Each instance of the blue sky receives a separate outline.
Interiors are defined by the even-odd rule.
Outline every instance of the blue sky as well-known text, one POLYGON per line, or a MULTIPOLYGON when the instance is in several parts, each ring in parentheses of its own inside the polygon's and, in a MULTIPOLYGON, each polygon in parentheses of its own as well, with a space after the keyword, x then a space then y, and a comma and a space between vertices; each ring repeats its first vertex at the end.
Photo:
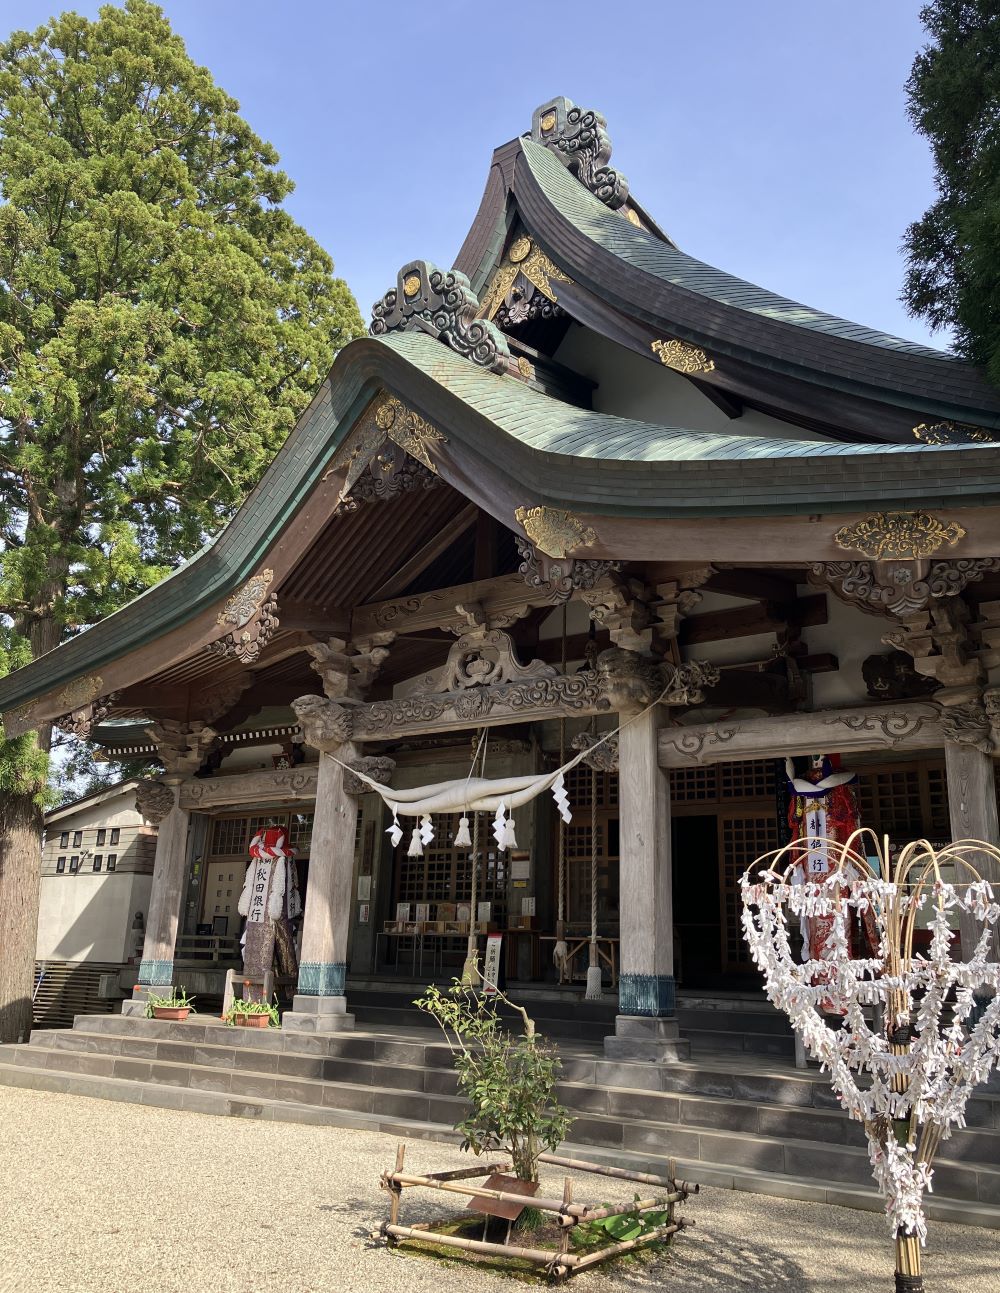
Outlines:
MULTIPOLYGON (((287 205, 330 252, 366 315, 404 262, 419 256, 449 267, 479 204, 492 148, 529 129, 533 107, 557 93, 602 112, 608 120, 614 163, 628 178, 632 192, 686 252, 794 299, 897 334, 943 346, 948 341, 907 316, 898 299, 903 273, 900 237, 934 197, 927 143, 913 135, 905 115, 904 85, 914 53, 924 40, 916 0, 825 0, 704 0, 696 5, 676 0, 495 5, 399 0, 165 0, 163 7, 195 58, 237 99, 253 128, 276 146, 297 188, 287 205)), ((0 29, 34 28, 58 8, 49 0, 1 0, 0 29)), ((94 16, 97 2, 66 6, 94 16)))

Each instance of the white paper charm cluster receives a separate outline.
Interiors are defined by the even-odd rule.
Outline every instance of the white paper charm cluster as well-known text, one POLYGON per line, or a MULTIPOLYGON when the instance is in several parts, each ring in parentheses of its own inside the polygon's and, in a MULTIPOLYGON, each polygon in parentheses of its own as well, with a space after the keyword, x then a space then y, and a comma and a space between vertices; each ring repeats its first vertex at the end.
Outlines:
POLYGON ((966 1103, 975 1087, 986 1080, 1000 1056, 1000 966, 995 957, 995 933, 1000 911, 993 889, 966 863, 995 849, 967 840, 936 853, 927 845, 915 846, 889 880, 872 873, 851 839, 846 846, 828 840, 829 848, 843 850, 841 868, 819 882, 804 881, 798 859, 786 849, 753 865, 742 878, 743 930, 755 962, 763 973, 769 1000, 787 1014, 811 1056, 819 1060, 844 1108, 865 1127, 874 1176, 885 1198, 892 1232, 927 1235, 921 1201, 932 1180, 931 1160, 939 1142, 964 1125, 966 1103), (832 917, 833 936, 843 953, 831 959, 795 961, 790 940, 791 918, 832 917), (878 954, 852 960, 848 953, 851 922, 870 908, 878 934, 878 954), (974 946, 962 949, 965 960, 954 959, 958 917, 971 916, 978 934, 974 946), (942 880, 942 868, 975 877, 967 883, 942 880), (928 931, 913 949, 912 927, 928 931), (841 1013, 841 1018, 823 1014, 821 1002, 841 1013))

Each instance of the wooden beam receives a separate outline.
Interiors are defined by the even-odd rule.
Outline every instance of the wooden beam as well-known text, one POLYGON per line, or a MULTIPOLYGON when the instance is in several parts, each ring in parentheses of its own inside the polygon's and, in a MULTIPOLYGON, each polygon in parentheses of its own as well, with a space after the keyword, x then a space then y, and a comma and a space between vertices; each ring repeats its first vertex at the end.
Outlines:
MULTIPOLYGON (((545 606, 550 602, 544 593, 529 586, 519 574, 515 573, 405 597, 368 603, 356 608, 352 618, 352 635, 356 640, 379 632, 392 631, 400 635, 424 631, 456 620, 455 606, 479 602, 488 615, 514 611, 518 607, 545 606)), ((612 586, 609 578, 594 585, 598 589, 612 586)))
POLYGON ((690 375, 684 374, 687 378, 699 391, 705 397, 731 420, 741 417, 744 411, 744 404, 742 399, 734 393, 724 391, 719 387, 709 382, 690 375))
POLYGON ((469 504, 447 523, 388 579, 374 593, 374 599, 390 598, 397 595, 410 584, 475 523, 482 514, 475 504, 469 504))
POLYGON ((753 718, 720 719, 712 723, 680 724, 662 729, 659 735, 658 755, 660 766, 669 768, 730 761, 824 753, 850 753, 887 750, 939 749, 945 744, 937 706, 927 702, 888 702, 837 710, 828 710, 753 718))
POLYGON ((826 594, 807 596, 788 603, 758 602, 748 606, 687 616, 682 622, 679 639, 682 645, 690 645, 701 642, 718 641, 779 631, 789 625, 800 627, 826 623, 828 618, 826 594))
POLYGON ((497 550, 497 522, 491 515, 483 511, 479 511, 476 520, 473 575, 476 580, 489 578, 496 573, 497 550))
POLYGON ((278 599, 280 629, 309 632, 342 637, 349 633, 351 612, 347 609, 285 597, 279 594, 278 599))
POLYGON ((792 580, 765 571, 736 567, 729 567, 722 569, 717 569, 704 586, 706 590, 749 599, 783 602, 794 600, 796 596, 796 586, 792 580))

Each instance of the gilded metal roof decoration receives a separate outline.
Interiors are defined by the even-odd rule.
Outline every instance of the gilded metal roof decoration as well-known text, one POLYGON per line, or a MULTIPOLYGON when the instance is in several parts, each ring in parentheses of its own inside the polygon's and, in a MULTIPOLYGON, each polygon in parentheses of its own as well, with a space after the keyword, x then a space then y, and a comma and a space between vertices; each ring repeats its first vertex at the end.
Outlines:
POLYGON ((641 220, 633 207, 627 207, 624 212, 625 218, 636 227, 642 228, 641 220))
POLYGON ((446 437, 425 419, 393 396, 387 396, 377 407, 374 414, 375 424, 388 438, 432 472, 437 472, 430 454, 431 449, 447 443, 446 437))
POLYGON ((608 165, 612 150, 605 119, 599 112, 581 108, 568 99, 559 97, 537 108, 533 114, 531 136, 534 141, 551 149, 588 189, 611 209, 619 209, 628 198, 628 183, 625 177, 608 165))
POLYGON ((704 350, 678 339, 658 340, 651 342, 651 347, 663 365, 683 374, 706 374, 715 370, 715 363, 704 350))
POLYGON ((584 526, 580 520, 567 511, 543 506, 528 508, 523 506, 516 509, 515 518, 535 546, 548 556, 562 559, 566 557, 569 549, 590 546, 597 541, 597 534, 592 528, 584 526))
POLYGON ((506 340, 497 328, 479 317, 480 304, 465 274, 455 270, 443 271, 430 262, 419 260, 403 266, 397 277, 397 287, 389 291, 374 305, 370 333, 376 336, 398 331, 421 330, 442 341, 459 354, 480 366, 498 372, 507 372, 509 353, 506 340))
POLYGON ((881 561, 922 559, 931 556, 944 544, 953 545, 965 536, 966 530, 956 522, 944 522, 929 513, 921 511, 907 512, 877 512, 850 526, 841 527, 833 536, 838 547, 859 552, 873 560, 881 561))
POLYGON ((525 356, 518 356, 517 361, 518 372, 523 379, 527 381, 532 381, 535 377, 535 368, 525 356))
POLYGON ((1000 442, 1000 434, 972 424, 944 421, 932 424, 922 423, 913 427, 913 433, 916 439, 922 443, 934 445, 956 444, 991 443, 1000 442))
MULTIPOLYGON (((515 296, 530 306, 532 293, 526 290, 529 285, 553 306, 557 305, 557 293, 552 283, 572 281, 527 236, 519 236, 512 244, 489 285, 480 311, 486 319, 492 319, 506 302, 511 311, 516 305, 515 296), (519 275, 527 281, 525 285, 518 285, 519 275)), ((559 312, 554 309, 549 312, 554 316, 559 312)))

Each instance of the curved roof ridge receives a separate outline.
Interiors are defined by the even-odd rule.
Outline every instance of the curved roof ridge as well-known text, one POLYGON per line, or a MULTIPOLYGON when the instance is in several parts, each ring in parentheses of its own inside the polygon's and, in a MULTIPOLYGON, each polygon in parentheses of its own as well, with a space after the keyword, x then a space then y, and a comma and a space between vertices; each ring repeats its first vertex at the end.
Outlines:
POLYGON ((863 443, 752 436, 668 426, 577 407, 534 389, 515 377, 490 373, 465 361, 426 335, 415 331, 393 333, 377 339, 530 448, 567 457, 645 462, 690 461, 803 457, 836 457, 921 454, 974 447, 966 444, 930 445, 916 440, 911 444, 863 443))
POLYGON ((853 341, 951 364, 969 365, 951 353, 889 334, 791 300, 704 262, 623 219, 593 196, 545 147, 526 138, 521 140, 522 153, 536 178, 556 205, 588 236, 619 258, 661 279, 737 309, 853 341))

